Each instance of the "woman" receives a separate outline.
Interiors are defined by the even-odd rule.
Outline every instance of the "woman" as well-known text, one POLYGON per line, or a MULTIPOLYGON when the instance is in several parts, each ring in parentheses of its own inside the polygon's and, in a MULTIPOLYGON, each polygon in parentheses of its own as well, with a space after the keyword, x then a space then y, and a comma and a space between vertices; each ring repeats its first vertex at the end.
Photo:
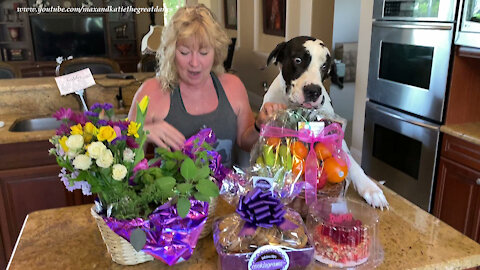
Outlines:
MULTIPOLYGON (((231 165, 231 153, 234 141, 244 150, 249 151, 259 137, 258 128, 272 113, 284 106, 271 103, 264 105, 256 121, 250 107, 246 90, 239 78, 232 74, 224 73, 223 63, 226 57, 228 45, 230 40, 225 31, 216 20, 210 10, 202 4, 191 7, 183 7, 178 10, 164 29, 162 35, 162 41, 157 55, 159 62, 159 70, 156 77, 145 81, 136 93, 132 104, 136 104, 147 94, 150 98, 150 104, 145 122, 145 129, 150 131, 149 140, 158 146, 175 150, 181 149, 186 138, 198 132, 201 128, 206 127, 212 128, 218 140, 217 150, 222 156, 222 161, 226 166, 231 165)), ((136 107, 132 105, 129 114, 129 119, 135 119, 136 113, 136 107)))

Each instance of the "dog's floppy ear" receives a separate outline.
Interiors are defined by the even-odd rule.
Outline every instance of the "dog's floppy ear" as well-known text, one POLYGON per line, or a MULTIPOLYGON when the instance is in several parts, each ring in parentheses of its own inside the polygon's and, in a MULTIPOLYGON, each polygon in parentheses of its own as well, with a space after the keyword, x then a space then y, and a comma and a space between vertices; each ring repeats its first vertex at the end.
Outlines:
POLYGON ((267 62, 267 66, 271 64, 272 60, 275 59, 274 64, 276 65, 279 63, 277 62, 282 62, 284 55, 284 50, 286 46, 286 42, 281 42, 283 43, 279 43, 276 47, 270 54, 268 57, 267 62))
POLYGON ((338 76, 336 65, 334 60, 332 59, 334 61, 331 61, 331 65, 329 73, 330 79, 331 77, 331 82, 336 85, 341 89, 343 89, 343 83, 341 79, 338 76))

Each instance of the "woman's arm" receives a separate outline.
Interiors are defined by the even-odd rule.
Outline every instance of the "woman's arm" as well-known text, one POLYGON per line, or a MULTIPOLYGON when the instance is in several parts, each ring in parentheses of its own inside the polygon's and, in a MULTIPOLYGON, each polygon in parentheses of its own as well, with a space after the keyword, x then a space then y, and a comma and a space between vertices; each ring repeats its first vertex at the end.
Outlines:
POLYGON ((259 127, 263 124, 278 110, 286 107, 283 104, 267 103, 263 106, 256 119, 255 118, 250 106, 247 92, 244 85, 239 78, 231 74, 223 74, 221 80, 228 98, 237 116, 237 143, 240 147, 242 149, 246 151, 250 151, 252 147, 257 141, 259 137, 259 133, 255 128, 254 123, 259 127))

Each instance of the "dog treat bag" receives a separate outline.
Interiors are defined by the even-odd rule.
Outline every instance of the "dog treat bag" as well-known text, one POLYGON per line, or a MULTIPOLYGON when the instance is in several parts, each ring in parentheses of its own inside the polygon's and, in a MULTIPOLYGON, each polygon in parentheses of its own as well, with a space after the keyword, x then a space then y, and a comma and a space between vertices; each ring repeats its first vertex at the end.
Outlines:
POLYGON ((291 191, 289 195, 301 185, 304 190, 305 200, 307 205, 316 200, 318 192, 328 188, 345 186, 344 181, 348 173, 349 160, 346 154, 342 149, 342 144, 344 133, 342 127, 346 126, 346 120, 334 114, 329 114, 325 111, 320 109, 310 109, 294 107, 279 112, 269 120, 267 124, 262 126, 259 142, 254 147, 251 153, 251 168, 248 175, 253 181, 258 177, 270 180, 277 189, 285 192, 285 187, 289 187, 291 191))

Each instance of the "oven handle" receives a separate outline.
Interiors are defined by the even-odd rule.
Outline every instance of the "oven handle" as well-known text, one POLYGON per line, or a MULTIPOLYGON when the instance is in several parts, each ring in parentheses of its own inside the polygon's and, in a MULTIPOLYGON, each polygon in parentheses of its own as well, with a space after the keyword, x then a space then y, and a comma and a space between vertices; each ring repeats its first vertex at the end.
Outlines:
POLYGON ((438 126, 428 124, 412 120, 407 119, 401 116, 391 112, 387 111, 384 109, 377 106, 374 106, 377 111, 383 114, 387 115, 396 119, 402 121, 418 126, 419 126, 437 131, 441 128, 438 126))
POLYGON ((445 24, 439 23, 432 24, 426 23, 413 23, 405 24, 396 22, 374 21, 372 22, 373 26, 388 28, 410 29, 417 29, 438 30, 450 30, 453 28, 452 24, 446 23, 445 24))

